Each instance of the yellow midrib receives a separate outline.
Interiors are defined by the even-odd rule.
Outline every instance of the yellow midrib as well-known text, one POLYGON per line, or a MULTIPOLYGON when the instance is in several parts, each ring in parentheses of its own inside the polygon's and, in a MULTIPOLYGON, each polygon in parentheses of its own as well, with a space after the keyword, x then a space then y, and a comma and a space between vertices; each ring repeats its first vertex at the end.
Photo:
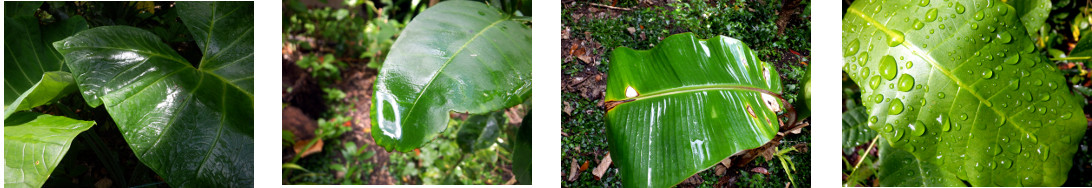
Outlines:
MULTIPOLYGON (((1036 135, 1032 135, 1026 130, 1017 124, 1005 113, 993 107, 992 103, 991 103, 976 92, 973 88, 966 85, 959 79, 952 75, 950 71, 941 66, 934 58, 925 54, 920 54, 920 49, 911 40, 905 40, 899 45, 914 53, 913 55, 920 57, 931 65, 935 69, 941 72, 945 76, 955 82, 958 87, 965 90, 996 113, 1000 115, 1006 122, 1010 122, 1012 125, 1023 133, 1030 135, 1033 137, 1037 137, 1036 135)), ((890 37, 896 34, 893 30, 891 30, 871 17, 862 13, 855 7, 849 7, 847 11, 865 20, 877 29, 882 31, 890 37)))

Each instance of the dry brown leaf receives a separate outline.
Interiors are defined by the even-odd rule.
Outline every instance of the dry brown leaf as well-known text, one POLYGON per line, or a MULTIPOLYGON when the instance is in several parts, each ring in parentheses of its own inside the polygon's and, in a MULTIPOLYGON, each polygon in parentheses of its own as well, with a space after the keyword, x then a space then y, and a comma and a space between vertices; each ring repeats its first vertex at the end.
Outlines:
POLYGON ((315 142, 310 148, 306 148, 306 150, 304 150, 308 143, 309 144, 313 139, 309 140, 304 140, 298 141, 295 143, 293 148, 296 153, 302 158, 307 156, 321 151, 323 146, 323 141, 320 139, 315 142))
POLYGON ((567 115, 571 115, 571 112, 574 110, 572 106, 567 102, 563 102, 563 112, 567 115))
POLYGON ((579 172, 578 174, 579 167, 576 159, 572 159, 571 164, 570 172, 569 176, 567 180, 570 181, 574 181, 577 179, 579 172))
POLYGON ((580 172, 586 171, 589 166, 589 162, 591 161, 585 161, 580 167, 580 172))
POLYGON ((765 175, 769 175, 769 173, 767 169, 763 167, 757 167, 753 168, 749 171, 756 173, 760 173, 765 175))
POLYGON ((593 168, 593 175, 598 179, 602 177, 605 173, 609 167, 611 165, 612 161, 610 154, 608 153, 605 157, 601 159, 598 165, 594 170, 593 168))

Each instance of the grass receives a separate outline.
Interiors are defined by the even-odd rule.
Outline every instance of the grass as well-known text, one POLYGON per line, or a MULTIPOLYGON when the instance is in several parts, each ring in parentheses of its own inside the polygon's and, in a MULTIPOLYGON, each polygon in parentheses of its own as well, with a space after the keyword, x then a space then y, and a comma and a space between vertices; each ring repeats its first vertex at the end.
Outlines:
MULTIPOLYGON (((782 35, 777 35, 776 18, 781 2, 761 3, 738 1, 734 3, 720 2, 709 4, 703 1, 666 4, 662 6, 645 6, 633 1, 618 1, 617 7, 632 8, 632 11, 605 11, 607 16, 599 17, 597 12, 589 12, 590 5, 578 1, 572 6, 563 3, 562 16, 562 25, 570 30, 572 41, 588 39, 602 45, 602 49, 592 47, 587 49, 602 64, 582 63, 574 57, 572 61, 562 62, 563 85, 568 84, 567 76, 606 74, 608 67, 610 50, 620 46, 625 46, 640 50, 650 49, 659 43, 661 39, 673 34, 691 32, 702 38, 710 38, 716 35, 722 35, 740 39, 756 51, 761 59, 775 64, 785 85, 784 98, 795 102, 799 88, 797 84, 806 72, 806 66, 798 61, 806 61, 810 47, 810 25, 808 8, 801 8, 798 20, 789 24, 782 35), (800 53, 795 59, 784 57, 794 51, 800 53), (629 32, 629 28, 634 28, 634 33, 629 32)), ((562 91, 563 109, 571 109, 570 113, 562 112, 562 131, 569 136, 562 136, 562 187, 621 187, 617 166, 611 166, 602 178, 598 179, 590 172, 609 151, 606 136, 605 111, 599 106, 603 98, 586 98, 576 91, 562 91), (576 160, 578 164, 589 163, 589 168, 574 181, 567 181, 572 160, 576 160)), ((750 173, 748 169, 729 173, 734 176, 739 175, 736 185, 742 187, 785 187, 784 183, 789 181, 778 159, 767 161, 759 158, 746 166, 767 168, 769 174, 750 173)), ((809 187, 810 161, 810 152, 791 152, 786 155, 795 165, 796 171, 793 178, 801 187, 809 187)), ((797 143, 810 143, 809 129, 805 127, 805 133, 787 137, 779 148, 785 148, 797 143)), ((698 174, 705 180, 699 187, 710 187, 717 183, 718 178, 711 169, 698 174)))

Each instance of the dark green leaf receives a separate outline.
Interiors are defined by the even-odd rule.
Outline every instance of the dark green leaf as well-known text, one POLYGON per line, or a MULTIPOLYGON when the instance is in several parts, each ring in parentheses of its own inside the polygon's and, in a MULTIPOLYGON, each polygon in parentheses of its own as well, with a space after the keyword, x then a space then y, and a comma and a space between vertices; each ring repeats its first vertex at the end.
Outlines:
POLYGON ((463 1, 440 2, 414 18, 400 35, 397 41, 393 44, 375 83, 375 93, 371 112, 373 136, 377 144, 389 150, 407 151, 420 147, 433 138, 447 126, 450 112, 485 113, 517 105, 531 97, 531 32, 529 28, 503 15, 497 10, 479 2, 463 1))
POLYGON ((528 111, 528 115, 524 117, 516 135, 513 148, 510 157, 512 161, 512 171, 517 180, 518 183, 524 185, 528 185, 532 184, 532 136, 532 123, 530 110, 528 111))
POLYGON ((80 133, 89 129, 96 122, 92 121, 81 121, 63 117, 31 112, 21 112, 13 114, 8 118, 4 120, 4 159, 5 187, 41 187, 69 149, 74 138, 80 133))
MULTIPOLYGON (((5 56, 4 70, 5 76, 5 90, 4 105, 9 106, 17 98, 37 83, 46 72, 66 70, 63 57, 54 48, 51 43, 87 28, 86 22, 80 15, 45 26, 39 26, 38 19, 32 16, 5 17, 5 38, 4 42, 5 56)), ((5 2, 7 6, 13 2, 5 2)))
POLYGON ((5 13, 5 17, 31 16, 33 16, 37 9, 42 6, 42 1, 11 1, 9 2, 4 2, 5 13))
POLYGON ((781 111, 781 101, 773 95, 781 92, 782 88, 778 75, 771 65, 757 59, 755 53, 739 40, 721 36, 699 41, 691 32, 666 37, 655 49, 640 51, 624 47, 615 48, 611 61, 606 95, 608 136, 612 158, 626 187, 667 187, 675 185, 696 173, 712 166, 734 153, 759 146, 771 140, 778 131, 778 120, 775 111, 781 111))
POLYGON ((865 108, 858 106, 855 101, 850 100, 846 102, 846 107, 847 111, 843 112, 842 117, 842 148, 852 148, 863 144, 867 144, 876 136, 877 132, 868 128, 868 115, 865 108))
POLYGON ((470 153, 480 149, 488 147, 494 143, 499 135, 499 127, 507 122, 503 111, 489 112, 491 113, 470 115, 463 124, 457 134, 457 139, 456 141, 458 145, 464 153, 470 153))
POLYGON ((998 0, 984 1, 959 0, 950 2, 900 1, 874 2, 858 1, 849 7, 843 21, 844 70, 862 90, 862 102, 868 109, 870 128, 880 133, 894 148, 907 151, 925 165, 934 166, 976 186, 1058 186, 1064 182, 1072 162, 1071 157, 1077 148, 1075 141, 1084 134, 1087 123, 1081 108, 1081 99, 1069 91, 1063 76, 1054 65, 1037 52, 1032 40, 1018 18, 1017 10, 998 0))
POLYGON ((127 26, 107 26, 90 29, 53 44, 65 57, 85 100, 92 106, 103 104, 138 158, 173 186, 186 187, 248 187, 253 185, 253 97, 252 93, 253 61, 253 9, 252 2, 178 2, 180 13, 204 54, 198 68, 192 66, 151 32, 127 26))

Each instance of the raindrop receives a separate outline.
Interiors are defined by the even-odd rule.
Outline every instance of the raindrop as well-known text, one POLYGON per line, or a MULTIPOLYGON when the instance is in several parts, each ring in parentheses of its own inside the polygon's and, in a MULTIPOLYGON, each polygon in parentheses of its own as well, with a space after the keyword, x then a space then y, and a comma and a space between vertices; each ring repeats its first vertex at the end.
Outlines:
POLYGON ((1040 101, 1048 101, 1050 99, 1050 95, 1046 94, 1040 94, 1040 101))
POLYGON ((978 29, 978 27, 979 27, 977 23, 973 23, 969 26, 973 29, 978 29))
POLYGON ((981 77, 988 79, 992 78, 993 74, 993 71, 989 70, 985 70, 981 75, 983 76, 981 77))
POLYGON ((883 128, 884 131, 887 132, 892 132, 893 128, 893 125, 889 123, 887 124, 885 124, 885 126, 883 128))
POLYGON ((1013 65, 1018 63, 1020 59, 1020 55, 1018 54, 1014 54, 1013 56, 1006 59, 1005 60, 1004 62, 1007 64, 1013 65))
POLYGON ((951 123, 949 119, 941 117, 942 121, 942 130, 946 132, 951 130, 951 123))
POLYGON ((1012 164, 1011 160, 1005 159, 1004 159, 1000 161, 1000 165, 1006 168, 1006 169, 1011 168, 1012 164))
POLYGON ((880 75, 884 77, 883 78, 887 80, 891 80, 896 76, 897 72, 897 66, 895 60, 892 56, 888 55, 887 55, 885 56, 884 56, 879 67, 880 69, 880 75))
POLYGON ((981 11, 976 12, 974 16, 973 17, 974 20, 981 21, 984 17, 985 15, 983 14, 985 13, 980 10, 981 11))
POLYGON ((890 103, 890 107, 888 111, 888 114, 892 115, 896 115, 901 113, 902 112, 904 107, 902 102, 900 101, 902 100, 895 99, 890 103))
POLYGON ((967 120, 968 116, 966 113, 962 113, 964 114, 960 114, 959 117, 961 120, 967 120))
POLYGON ((869 82, 871 89, 876 90, 880 84, 881 80, 880 76, 876 75, 870 78, 870 84, 869 82))
POLYGON ((895 30, 891 30, 891 32, 888 32, 888 39, 887 43, 890 47, 894 47, 904 42, 904 36, 902 32, 900 31, 895 30))
POLYGON ((1072 115, 1072 113, 1071 112, 1067 112, 1063 114, 1059 117, 1062 119, 1070 119, 1072 115))
POLYGON ((877 116, 873 116, 869 118, 869 120, 871 123, 875 123, 878 122, 878 118, 877 116))
POLYGON ((844 56, 851 56, 855 54, 856 54, 859 49, 859 40, 857 39, 855 39, 851 41, 850 42, 847 46, 844 51, 844 56))
POLYGON ((920 1, 919 1, 918 5, 923 7, 929 5, 930 1, 931 0, 922 0, 920 1))
POLYGON ((924 23, 919 20, 915 19, 913 24, 913 28, 916 30, 919 30, 924 27, 924 23))
POLYGON ((925 17, 926 22, 930 22, 935 21, 937 17, 938 11, 936 8, 931 8, 933 9, 928 10, 925 17))
POLYGON ((937 95, 938 98, 943 99, 945 96, 946 95, 942 92, 939 92, 937 95))
POLYGON ((1012 39, 1012 36, 1007 32, 1001 32, 997 34, 998 40, 999 38, 1002 43, 1010 43, 1012 39))
POLYGON ((914 78, 911 76, 907 74, 902 74, 902 75, 899 79, 898 83, 898 87, 899 91, 903 91, 905 92, 911 90, 913 87, 914 82, 914 78))
POLYGON ((911 61, 907 61, 906 65, 905 63, 907 69, 909 69, 913 67, 913 62, 911 61))
POLYGON ((926 127, 923 121, 918 120, 911 124, 910 124, 909 128, 910 128, 914 136, 922 136, 926 130, 926 127))
POLYGON ((955 8, 956 12, 960 14, 964 13, 965 9, 964 5, 960 4, 962 3, 957 2, 955 6, 955 8))

